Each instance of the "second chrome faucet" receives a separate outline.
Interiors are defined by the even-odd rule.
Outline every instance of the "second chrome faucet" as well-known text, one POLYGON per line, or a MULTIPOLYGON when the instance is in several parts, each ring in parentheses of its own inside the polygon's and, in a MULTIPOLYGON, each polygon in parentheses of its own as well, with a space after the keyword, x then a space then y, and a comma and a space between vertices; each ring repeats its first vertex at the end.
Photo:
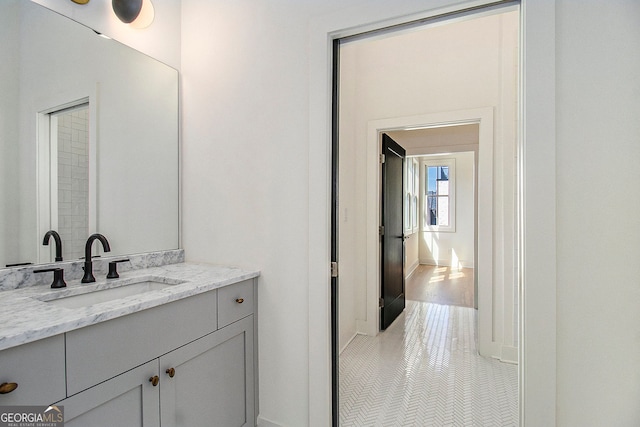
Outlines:
POLYGON ((81 281, 83 283, 90 283, 95 282, 95 277, 93 276, 91 251, 92 245, 95 240, 99 240, 102 244, 104 252, 110 252, 110 247, 108 241, 102 234, 96 233, 90 236, 87 240, 85 247, 84 276, 81 281))

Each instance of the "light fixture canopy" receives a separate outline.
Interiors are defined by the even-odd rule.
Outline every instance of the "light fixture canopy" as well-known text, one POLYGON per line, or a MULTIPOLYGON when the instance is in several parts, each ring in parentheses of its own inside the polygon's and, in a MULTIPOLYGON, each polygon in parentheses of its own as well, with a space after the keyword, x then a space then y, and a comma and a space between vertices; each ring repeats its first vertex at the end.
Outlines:
POLYGON ((119 19, 124 23, 128 24, 134 21, 138 16, 142 10, 143 0, 112 0, 112 7, 114 12, 119 19))

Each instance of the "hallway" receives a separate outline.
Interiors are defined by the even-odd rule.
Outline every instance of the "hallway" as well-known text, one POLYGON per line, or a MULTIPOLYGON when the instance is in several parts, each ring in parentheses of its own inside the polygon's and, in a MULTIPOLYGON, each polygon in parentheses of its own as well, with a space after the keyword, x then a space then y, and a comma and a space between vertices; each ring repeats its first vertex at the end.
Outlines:
MULTIPOLYGON (((340 426, 436 426, 517 426, 518 408, 517 366, 478 356, 476 347, 475 309, 408 299, 406 309, 387 330, 374 337, 357 335, 340 356, 340 426)), ((463 277, 439 267, 420 266, 422 271, 417 271, 407 282, 407 296, 439 295, 448 298, 467 294, 470 287, 473 302, 473 269, 463 277), (438 284, 439 292, 428 292, 434 283, 438 284), (467 292, 447 292, 452 289, 466 289, 467 292), (465 287, 460 280, 466 280, 465 287)))
POLYGON ((420 264, 413 272, 410 277, 406 279, 405 288, 407 300, 419 301, 447 305, 452 305, 471 308, 474 307, 474 268, 462 268, 456 269, 445 266, 439 266, 420 264))

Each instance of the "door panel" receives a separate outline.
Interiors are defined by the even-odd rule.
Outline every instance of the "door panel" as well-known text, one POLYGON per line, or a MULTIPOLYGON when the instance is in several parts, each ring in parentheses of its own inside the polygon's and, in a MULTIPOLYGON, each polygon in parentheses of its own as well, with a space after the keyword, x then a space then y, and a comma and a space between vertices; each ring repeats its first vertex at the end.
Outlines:
POLYGON ((382 164, 381 237, 381 296, 383 304, 381 308, 381 330, 386 329, 405 308, 404 257, 403 219, 404 215, 403 190, 403 168, 405 156, 405 150, 387 135, 383 133, 382 150, 385 159, 382 164))

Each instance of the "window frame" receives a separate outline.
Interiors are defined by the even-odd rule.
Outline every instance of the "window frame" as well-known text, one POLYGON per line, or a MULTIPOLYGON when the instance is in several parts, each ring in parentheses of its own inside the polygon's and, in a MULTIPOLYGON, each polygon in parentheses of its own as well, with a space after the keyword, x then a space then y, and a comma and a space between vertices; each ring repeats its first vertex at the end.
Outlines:
POLYGON ((420 228, 419 225, 419 210, 420 188, 420 163, 418 159, 414 157, 406 157, 404 164, 404 197, 403 201, 405 210, 403 220, 403 224, 404 234, 408 236, 418 232, 420 228))
POLYGON ((421 182, 422 188, 420 193, 421 197, 421 223, 422 231, 427 232, 456 232, 456 196, 455 163, 455 158, 442 158, 432 159, 423 159, 421 163, 421 182), (428 167, 448 167, 449 173, 448 181, 449 183, 448 196, 437 196, 440 197, 448 197, 449 203, 449 225, 445 226, 441 225, 433 225, 429 224, 428 211, 428 202, 429 198, 428 191, 428 167))

